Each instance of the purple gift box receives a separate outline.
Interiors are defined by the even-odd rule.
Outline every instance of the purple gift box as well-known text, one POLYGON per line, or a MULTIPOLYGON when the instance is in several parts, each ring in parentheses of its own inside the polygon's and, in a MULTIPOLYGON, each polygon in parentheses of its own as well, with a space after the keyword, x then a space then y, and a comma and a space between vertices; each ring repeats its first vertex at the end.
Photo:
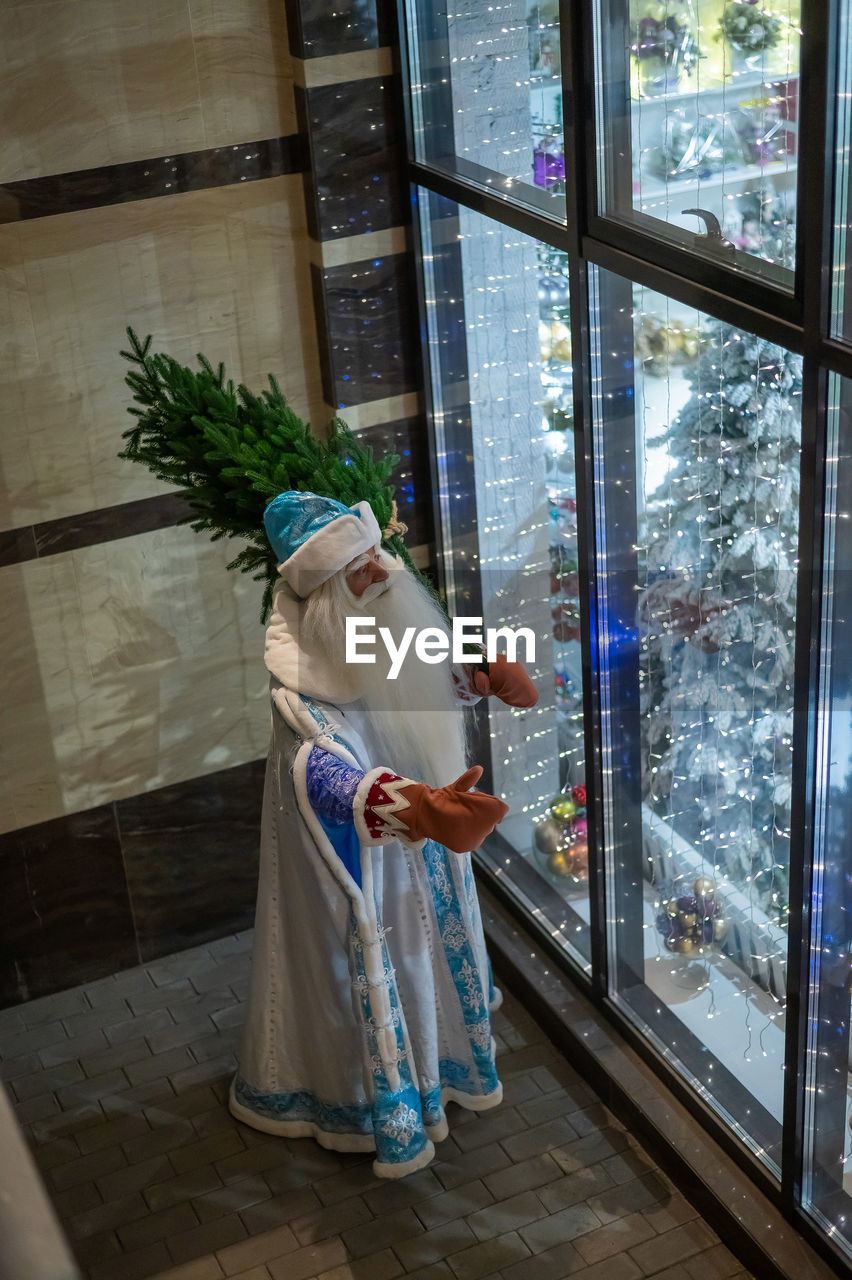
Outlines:
POLYGON ((565 180, 565 159, 563 153, 552 154, 537 145, 534 150, 533 173, 534 184, 544 188, 552 187, 555 183, 565 180))

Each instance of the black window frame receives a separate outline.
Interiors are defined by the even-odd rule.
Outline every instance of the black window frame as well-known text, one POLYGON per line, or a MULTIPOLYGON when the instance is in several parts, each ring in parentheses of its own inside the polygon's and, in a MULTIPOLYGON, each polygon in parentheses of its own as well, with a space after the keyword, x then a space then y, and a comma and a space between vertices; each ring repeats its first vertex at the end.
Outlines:
MULTIPOLYGON (((420 187, 565 252, 570 261, 572 347, 574 354, 574 430, 577 473, 583 680, 590 855, 591 973, 572 964, 560 946, 481 860, 478 869, 550 957, 566 969, 731 1156, 748 1166, 755 1182, 828 1262, 848 1270, 850 1257, 828 1239, 802 1205, 811 887, 815 836, 817 725, 825 531, 825 494, 829 374, 852 378, 852 343, 831 336, 833 173, 840 0, 809 0, 801 49, 799 131, 809 144, 799 152, 795 281, 792 292, 655 238, 651 232, 607 217, 599 210, 595 67, 595 0, 559 0, 566 172, 575 176, 567 185, 565 221, 513 201, 503 190, 466 179, 462 166, 427 164, 415 158, 405 14, 415 8, 414 0, 396 0, 408 147, 408 177, 415 206, 420 187), (642 1035, 609 996, 603 845, 602 788, 603 695, 596 644, 596 571, 598 540, 593 504, 595 461, 593 457, 589 267, 599 267, 780 345, 803 356, 803 378, 793 753, 786 1057, 780 1185, 642 1035)), ((419 277, 424 386, 429 389, 425 304, 419 277)), ((435 498, 440 573, 442 522, 435 498)), ((414 215, 414 252, 420 252, 419 229, 414 215)))

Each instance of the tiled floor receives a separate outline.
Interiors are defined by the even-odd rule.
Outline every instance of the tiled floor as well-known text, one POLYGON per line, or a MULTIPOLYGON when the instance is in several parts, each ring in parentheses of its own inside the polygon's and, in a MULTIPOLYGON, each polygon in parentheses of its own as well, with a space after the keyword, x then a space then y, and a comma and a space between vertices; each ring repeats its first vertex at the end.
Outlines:
POLYGON ((244 934, 0 1013, 1 1068, 80 1262, 92 1280, 128 1280, 156 1275, 173 1280, 437 1280, 609 1280, 747 1280, 746 1272, 511 996, 495 1019, 505 1103, 480 1117, 450 1107, 450 1134, 431 1167, 397 1183, 375 1179, 369 1156, 328 1153, 310 1141, 264 1137, 232 1120, 224 1105, 241 1018, 252 935, 244 934))

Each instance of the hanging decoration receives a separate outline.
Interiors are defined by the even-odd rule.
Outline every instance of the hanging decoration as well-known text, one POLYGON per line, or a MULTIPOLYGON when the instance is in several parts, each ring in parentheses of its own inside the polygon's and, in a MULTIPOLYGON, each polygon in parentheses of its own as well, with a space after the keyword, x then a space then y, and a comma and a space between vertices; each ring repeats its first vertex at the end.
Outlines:
POLYGON ((723 11, 720 23, 720 37, 728 41, 734 50, 746 56, 762 53, 775 47, 781 39, 782 21, 760 6, 753 0, 732 0, 723 11))
POLYGON ((638 65, 640 94, 644 97, 652 97, 678 91, 681 73, 691 74, 700 56, 698 44, 689 5, 680 0, 646 0, 632 26, 630 50, 638 65))
POLYGON ((662 898, 656 920, 656 926, 667 951, 678 954, 688 954, 722 942, 728 929, 716 896, 716 881, 709 877, 698 877, 692 885, 690 893, 677 895, 674 891, 662 898))
POLYGON ((666 322, 654 315, 642 314, 636 327, 635 340, 636 355, 642 362, 643 371, 653 376, 667 377, 671 366, 690 364, 699 355, 701 338, 699 328, 687 325, 677 320, 666 322))

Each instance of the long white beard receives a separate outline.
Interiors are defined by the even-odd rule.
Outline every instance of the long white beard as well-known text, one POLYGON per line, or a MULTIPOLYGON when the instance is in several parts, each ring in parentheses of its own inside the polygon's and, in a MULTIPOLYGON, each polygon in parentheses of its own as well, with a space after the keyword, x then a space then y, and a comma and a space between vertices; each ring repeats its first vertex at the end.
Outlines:
POLYGON ((445 786, 465 771, 467 755, 464 714, 454 691, 450 659, 429 665, 416 658, 412 641, 397 680, 386 679, 392 661, 378 634, 380 626, 389 629, 397 645, 406 628, 438 628, 450 636, 446 620, 437 605, 401 562, 383 553, 380 558, 391 574, 384 591, 370 600, 372 587, 359 599, 345 588, 345 570, 312 594, 308 599, 302 630, 302 643, 321 647, 334 663, 345 661, 345 617, 363 615, 375 618, 376 664, 348 665, 347 672, 354 681, 369 720, 377 753, 374 765, 386 765, 397 773, 434 786, 445 786))

